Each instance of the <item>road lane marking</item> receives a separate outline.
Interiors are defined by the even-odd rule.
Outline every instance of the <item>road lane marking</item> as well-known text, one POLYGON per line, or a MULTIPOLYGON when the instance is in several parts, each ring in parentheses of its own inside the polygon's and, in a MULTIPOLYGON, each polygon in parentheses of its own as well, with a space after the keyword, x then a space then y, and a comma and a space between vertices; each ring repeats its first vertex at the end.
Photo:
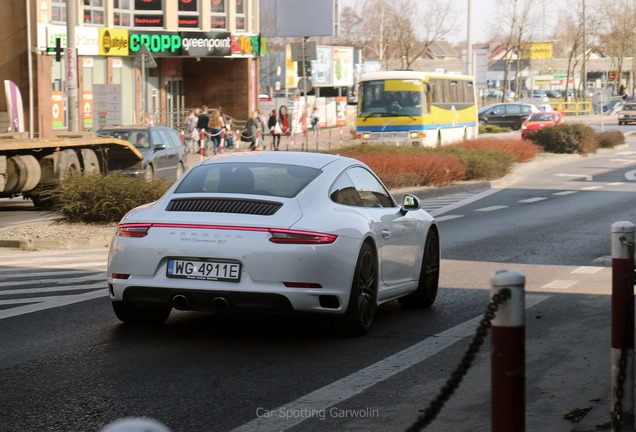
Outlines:
POLYGON ((553 195, 562 196, 578 193, 580 191, 561 191, 563 192, 559 192, 553 193, 553 195))
MULTIPOLYGON (((341 379, 290 402, 274 409, 255 408, 255 414, 257 418, 232 430, 232 432, 260 432, 285 431, 311 418, 311 415, 286 416, 287 412, 298 413, 313 413, 313 415, 324 413, 335 404, 343 402, 359 394, 378 383, 383 381, 413 366, 474 334, 483 316, 481 315, 428 338, 406 349, 341 379), (267 415, 256 414, 259 409, 263 410, 267 415)), ((525 295, 525 308, 529 308, 551 297, 549 295, 525 295)))
POLYGON ((52 297, 48 300, 44 302, 3 310, 0 310, 0 320, 30 313, 59 307, 81 302, 98 298, 108 296, 108 291, 106 287, 102 289, 81 294, 64 296, 52 297))
POLYGON ((575 285, 579 281, 575 280, 555 280, 541 287, 543 288, 550 289, 567 289, 575 285))
POLYGON ((40 288, 34 288, 20 289, 0 291, 0 296, 21 295, 27 294, 44 293, 63 291, 74 291, 91 289, 102 288, 106 280, 105 275, 100 278, 95 280, 90 283, 82 285, 70 285, 56 286, 40 288))
POLYGON ((545 197, 534 197, 532 198, 526 199, 518 201, 520 203, 532 203, 548 199, 545 197))
POLYGON ((626 172, 624 175, 627 180, 634 181, 636 180, 636 170, 633 170, 626 172))
POLYGON ((556 176, 561 177, 569 177, 584 178, 586 182, 587 181, 593 181, 593 177, 591 175, 577 174, 565 174, 561 173, 563 174, 555 174, 556 176))
POLYGON ((487 212, 494 211, 506 208, 508 208, 508 206, 489 206, 491 207, 487 207, 474 210, 476 211, 483 212, 487 212))
POLYGON ((636 162, 636 160, 632 159, 610 159, 611 162, 616 162, 621 163, 625 165, 627 164, 631 164, 636 162))
POLYGON ((623 182, 611 182, 606 184, 608 185, 606 186, 618 186, 626 184, 623 182))
MULTIPOLYGON (((31 279, 27 281, 18 281, 0 282, 0 287, 13 287, 26 285, 31 286, 41 284, 46 284, 48 285, 60 283, 62 281, 65 283, 70 283, 71 281, 78 282, 83 282, 93 280, 101 280, 102 282, 106 280, 106 272, 100 272, 102 273, 86 275, 75 277, 68 277, 52 279, 31 279)), ((15 290, 11 290, 7 291, 0 291, 0 295, 8 294, 15 292, 15 290)), ((58 288, 57 286, 52 288, 58 288)))
POLYGON ((435 217, 435 220, 438 222, 460 218, 465 216, 463 215, 444 215, 446 216, 435 217))
POLYGON ((590 266, 582 266, 575 269, 570 273, 577 274, 595 274, 599 272, 604 269, 604 267, 590 266))
POLYGON ((442 208, 430 211, 429 214, 435 217, 442 214, 456 209, 465 205, 470 204, 502 190, 503 189, 494 188, 496 189, 490 189, 474 195, 468 198, 459 201, 453 204, 446 206, 442 208))
POLYGON ((603 188, 605 186, 590 186, 582 188, 582 190, 595 190, 603 188))

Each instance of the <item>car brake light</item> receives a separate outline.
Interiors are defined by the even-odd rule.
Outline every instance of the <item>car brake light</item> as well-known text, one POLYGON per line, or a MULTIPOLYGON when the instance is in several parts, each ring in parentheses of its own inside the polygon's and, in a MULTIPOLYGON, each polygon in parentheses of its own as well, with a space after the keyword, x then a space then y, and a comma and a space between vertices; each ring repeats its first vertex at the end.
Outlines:
POLYGON ((126 274, 112 273, 112 278, 115 279, 127 279, 131 276, 128 274, 126 274))
POLYGON ((336 240, 337 236, 328 234, 317 233, 301 231, 270 229, 270 232, 272 236, 269 240, 274 243, 293 244, 331 244, 336 240))
POLYGON ((149 229, 153 224, 123 224, 118 226, 116 235, 124 237, 145 237, 148 233, 149 229))
POLYGON ((285 287, 292 288, 321 288, 323 287, 319 284, 315 283, 301 282, 284 282, 285 287))

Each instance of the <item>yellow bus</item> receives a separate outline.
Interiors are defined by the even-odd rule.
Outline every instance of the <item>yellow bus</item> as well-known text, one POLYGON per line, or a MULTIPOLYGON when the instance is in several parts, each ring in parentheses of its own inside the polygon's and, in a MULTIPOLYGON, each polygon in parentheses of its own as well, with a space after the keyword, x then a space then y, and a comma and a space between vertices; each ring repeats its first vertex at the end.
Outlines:
POLYGON ((356 138, 362 142, 377 144, 425 146, 438 146, 477 137, 478 131, 477 99, 473 76, 451 75, 413 71, 385 71, 363 74, 359 83, 356 122, 356 138))

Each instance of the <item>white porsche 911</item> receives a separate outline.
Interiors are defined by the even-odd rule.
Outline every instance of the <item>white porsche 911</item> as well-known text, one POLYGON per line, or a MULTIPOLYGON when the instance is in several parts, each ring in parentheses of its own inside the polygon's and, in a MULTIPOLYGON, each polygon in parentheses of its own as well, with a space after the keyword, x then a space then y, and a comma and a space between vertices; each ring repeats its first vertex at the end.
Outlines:
POLYGON ((396 299, 405 307, 429 307, 437 296, 440 260, 438 228, 433 218, 421 208, 417 196, 406 193, 398 206, 382 183, 366 165, 354 159, 334 155, 302 152, 251 152, 227 154, 209 158, 192 167, 160 200, 131 210, 121 221, 110 246, 108 262, 108 287, 115 314, 124 323, 147 324, 164 322, 172 310, 221 311, 300 312, 330 314, 344 333, 364 335, 370 328, 378 305, 396 299))

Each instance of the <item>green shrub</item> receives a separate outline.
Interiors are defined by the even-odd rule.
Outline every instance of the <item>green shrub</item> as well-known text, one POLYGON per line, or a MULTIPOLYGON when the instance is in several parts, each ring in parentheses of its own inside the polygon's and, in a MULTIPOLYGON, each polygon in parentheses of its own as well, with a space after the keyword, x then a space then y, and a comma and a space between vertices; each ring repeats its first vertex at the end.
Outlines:
POLYGON ((479 134, 492 133, 501 133, 510 132, 509 128, 493 125, 480 125, 479 128, 479 134))
POLYGON ((446 147, 441 149, 443 152, 456 155, 460 160, 466 172, 466 180, 490 180, 502 177, 509 172, 516 160, 516 156, 511 152, 503 150, 484 148, 479 149, 456 146, 451 147, 446 147))
POLYGON ((543 147, 544 151, 552 153, 576 153, 584 155, 596 152, 599 144, 595 132, 591 127, 577 123, 565 123, 547 127, 540 130, 532 131, 528 134, 528 138, 543 147))
POLYGON ((57 211, 69 222, 98 223, 116 223, 131 209, 140 205, 155 201, 161 197, 171 185, 163 180, 147 181, 143 179, 119 174, 111 174, 104 176, 100 174, 82 175, 76 174, 68 176, 47 193, 53 203, 53 210, 57 211))
POLYGON ((619 131, 609 131, 605 132, 597 133, 597 138, 599 143, 599 147, 604 148, 612 148, 618 145, 625 143, 625 137, 623 133, 619 131))

